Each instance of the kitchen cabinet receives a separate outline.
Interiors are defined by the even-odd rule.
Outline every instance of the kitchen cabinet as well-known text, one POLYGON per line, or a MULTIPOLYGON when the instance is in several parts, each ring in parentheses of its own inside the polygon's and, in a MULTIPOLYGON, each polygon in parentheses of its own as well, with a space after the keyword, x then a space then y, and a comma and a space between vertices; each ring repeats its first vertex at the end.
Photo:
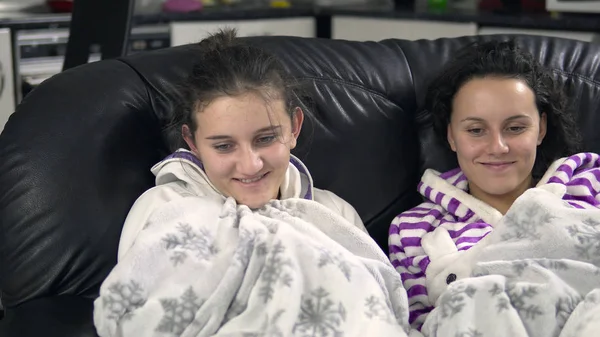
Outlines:
POLYGON ((477 24, 472 22, 451 22, 401 19, 393 18, 366 18, 356 17, 334 16, 332 19, 332 38, 337 39, 360 41, 378 41, 390 38, 395 38, 409 40, 427 39, 448 38, 477 34, 477 24))
POLYGON ((12 46, 10 30, 6 28, 2 28, 0 31, 0 132, 2 131, 10 115, 14 112, 15 106, 15 96, 13 72, 12 51, 12 46))
POLYGON ((174 46, 198 42, 210 34, 222 28, 237 28, 238 32, 238 36, 253 36, 276 35, 285 36, 316 37, 316 29, 315 18, 311 17, 301 17, 299 18, 288 18, 270 19, 225 21, 204 21, 182 22, 172 22, 170 27, 171 33, 171 45, 174 46))

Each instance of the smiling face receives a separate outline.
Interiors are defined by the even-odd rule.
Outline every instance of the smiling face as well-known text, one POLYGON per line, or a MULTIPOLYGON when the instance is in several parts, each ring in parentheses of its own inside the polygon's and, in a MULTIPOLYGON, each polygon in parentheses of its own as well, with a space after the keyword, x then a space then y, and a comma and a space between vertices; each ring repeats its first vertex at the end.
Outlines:
POLYGON ((303 119, 303 112, 298 107, 291 119, 282 100, 274 100, 268 101, 255 94, 248 93, 240 96, 216 98, 203 111, 196 114, 198 128, 191 139, 189 127, 184 126, 183 133, 189 147, 203 163, 206 174, 212 183, 223 195, 234 198, 237 202, 253 209, 262 207, 269 201, 278 197, 279 190, 289 165, 290 152, 296 145, 303 119))
POLYGON ((508 200, 510 204, 531 185, 532 178, 531 173, 535 162, 537 147, 542 141, 546 132, 546 115, 539 112, 536 106, 534 93, 522 80, 487 77, 473 79, 465 83, 456 94, 453 101, 451 120, 448 126, 448 142, 457 155, 458 162, 468 181, 471 194, 493 206, 501 199, 508 200))

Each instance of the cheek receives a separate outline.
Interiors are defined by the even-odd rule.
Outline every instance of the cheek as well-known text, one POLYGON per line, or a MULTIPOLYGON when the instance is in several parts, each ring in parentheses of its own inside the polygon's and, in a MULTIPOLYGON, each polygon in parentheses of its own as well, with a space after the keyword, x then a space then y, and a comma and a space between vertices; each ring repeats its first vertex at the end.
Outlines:
POLYGON ((205 152, 205 154, 202 161, 204 166, 205 171, 210 180, 215 180, 221 178, 226 177, 230 175, 233 167, 232 160, 226 156, 222 156, 209 152, 205 152))
POLYGON ((263 160, 267 162, 272 168, 277 169, 287 169, 289 164, 290 156, 290 151, 288 147, 283 144, 276 143, 269 147, 264 149, 263 156, 263 160))
POLYGON ((517 143, 512 147, 514 152, 521 157, 529 159, 533 161, 535 159, 538 145, 537 144, 537 138, 531 138, 533 139, 529 139, 526 141, 522 141, 517 143))
POLYGON ((456 153, 459 158, 468 159, 476 157, 480 155, 484 148, 481 143, 465 137, 455 139, 456 153))

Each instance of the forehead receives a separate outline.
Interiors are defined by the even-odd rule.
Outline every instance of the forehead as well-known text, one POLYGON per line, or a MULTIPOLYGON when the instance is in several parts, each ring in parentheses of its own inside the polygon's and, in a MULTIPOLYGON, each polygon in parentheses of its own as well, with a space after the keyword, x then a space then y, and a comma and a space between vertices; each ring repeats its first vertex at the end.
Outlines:
POLYGON ((452 103, 452 118, 464 118, 473 117, 488 120, 501 120, 519 114, 525 114, 531 116, 538 115, 538 112, 535 101, 535 95, 529 86, 523 80, 490 77, 473 79, 465 83, 457 92, 452 103))
POLYGON ((198 122, 198 128, 206 131, 216 129, 221 129, 226 131, 238 129, 243 126, 250 128, 262 128, 271 125, 281 125, 286 119, 287 115, 284 102, 280 99, 267 99, 256 94, 246 94, 237 96, 226 96, 217 98, 204 108, 202 112, 196 114, 198 122))

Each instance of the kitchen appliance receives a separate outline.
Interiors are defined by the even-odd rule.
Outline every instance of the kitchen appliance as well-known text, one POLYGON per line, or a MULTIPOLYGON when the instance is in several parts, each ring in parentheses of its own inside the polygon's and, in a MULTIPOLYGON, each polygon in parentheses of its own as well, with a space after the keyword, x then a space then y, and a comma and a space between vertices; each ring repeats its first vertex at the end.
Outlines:
MULTIPOLYGON (((55 29, 20 30, 15 33, 15 58, 16 86, 17 90, 16 97, 18 103, 23 97, 36 86, 48 78, 62 71, 63 64, 69 33, 69 28, 53 28, 55 29)), ((128 54, 165 48, 171 46, 170 29, 168 25, 133 26, 130 36, 128 46, 128 54)), ((93 44, 90 49, 90 56, 88 62, 92 62, 100 60, 99 46, 93 44)))

